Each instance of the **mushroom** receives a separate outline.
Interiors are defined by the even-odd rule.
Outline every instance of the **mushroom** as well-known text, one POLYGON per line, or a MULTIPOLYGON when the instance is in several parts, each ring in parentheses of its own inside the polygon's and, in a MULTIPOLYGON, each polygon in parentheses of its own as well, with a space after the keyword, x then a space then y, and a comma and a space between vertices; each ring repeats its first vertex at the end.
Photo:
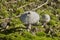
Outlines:
POLYGON ((7 19, 3 19, 3 21, 0 25, 1 27, 1 31, 4 31, 10 27, 8 26, 10 22, 10 19, 8 18, 9 19, 5 18, 7 19))
POLYGON ((42 27, 46 27, 45 26, 50 20, 50 16, 48 14, 44 14, 42 17, 42 21, 43 23, 42 27))
POLYGON ((27 28, 28 31, 32 30, 31 29, 31 25, 36 23, 39 22, 40 16, 39 18, 39 14, 33 11, 25 11, 27 12, 23 12, 25 13, 21 15, 20 18, 21 19, 23 23, 28 25, 27 28))

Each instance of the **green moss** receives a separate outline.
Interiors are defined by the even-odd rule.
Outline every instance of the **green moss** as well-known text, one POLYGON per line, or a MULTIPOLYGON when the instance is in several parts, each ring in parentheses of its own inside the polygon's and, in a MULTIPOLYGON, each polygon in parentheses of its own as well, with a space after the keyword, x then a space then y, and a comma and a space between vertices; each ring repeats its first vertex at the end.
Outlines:
POLYGON ((47 35, 43 32, 37 32, 36 35, 40 37, 43 37, 47 35))
MULTIPOLYGON (((59 18, 58 18, 59 16, 56 16, 56 14, 60 15, 60 9, 59 9, 60 7, 58 5, 60 4, 60 2, 55 0, 55 1, 54 0, 52 1, 52 0, 49 0, 49 2, 48 5, 46 5, 36 10, 37 13, 40 15, 40 18, 43 14, 49 14, 51 18, 50 22, 47 24, 48 26, 53 27, 53 26, 56 26, 56 28, 55 28, 57 31, 56 31, 56 34, 58 35, 58 37, 54 37, 52 38, 52 37, 46 37, 46 34, 44 33, 44 28, 41 27, 42 24, 40 19, 40 23, 37 26, 32 26, 32 28, 35 28, 36 27, 38 28, 38 32, 36 32, 36 35, 34 35, 31 32, 27 32, 27 30, 25 29, 24 28, 26 28, 26 26, 24 25, 24 23, 21 22, 20 18, 15 18, 15 16, 23 14, 23 12, 25 12, 24 8, 20 8, 22 6, 30 3, 30 2, 35 2, 36 4, 39 5, 40 3, 44 3, 44 0, 17 0, 15 1, 14 0, 12 1, 12 0, 0 0, 0 16, 2 16, 3 18, 8 18, 11 17, 12 19, 11 18, 10 25, 8 25, 9 27, 6 31, 0 32, 0 40, 60 40, 59 36, 60 37, 60 32, 59 32, 60 30, 59 29, 60 28, 60 21, 59 18), (40 3, 38 4, 37 1, 40 1, 40 3), (10 3, 10 1, 12 2, 10 3), (51 4, 50 2, 52 2, 51 4), (52 3, 54 3, 52 4, 52 3), (20 27, 22 27, 20 28, 20 27), (53 2, 54 1, 54 2, 53 2), (57 4, 57 5, 56 5, 57 4), (23 28, 23 29, 22 28, 23 28), (22 30, 21 29, 22 29, 22 30), (57 29, 58 29, 58 30, 57 29), (42 31, 42 32, 41 32, 42 31)), ((29 6, 29 5, 28 6, 25 6, 27 8, 31 9, 32 6, 32 9, 33 9, 33 6, 31 5, 29 6), (31 6, 31 7, 30 7, 31 6)), ((3 19, 1 19, 1 17, 0 17, 0 27, 1 27, 1 23, 3 21, 3 19)), ((1 29, 0 29, 1 30, 1 29)))

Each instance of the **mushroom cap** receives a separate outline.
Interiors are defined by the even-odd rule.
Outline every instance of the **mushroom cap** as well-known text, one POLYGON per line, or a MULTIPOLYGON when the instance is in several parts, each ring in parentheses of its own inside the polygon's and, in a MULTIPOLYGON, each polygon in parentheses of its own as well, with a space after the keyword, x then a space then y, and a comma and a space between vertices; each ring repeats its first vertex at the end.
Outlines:
POLYGON ((6 28, 7 26, 7 22, 2 22, 1 24, 2 28, 6 28))
POLYGON ((42 20, 45 22, 49 22, 50 20, 50 16, 48 14, 44 14, 42 17, 42 20))
POLYGON ((33 11, 25 11, 27 12, 23 12, 25 13, 21 15, 20 18, 22 21, 23 22, 26 24, 32 24, 37 23, 40 19, 39 14, 33 11))

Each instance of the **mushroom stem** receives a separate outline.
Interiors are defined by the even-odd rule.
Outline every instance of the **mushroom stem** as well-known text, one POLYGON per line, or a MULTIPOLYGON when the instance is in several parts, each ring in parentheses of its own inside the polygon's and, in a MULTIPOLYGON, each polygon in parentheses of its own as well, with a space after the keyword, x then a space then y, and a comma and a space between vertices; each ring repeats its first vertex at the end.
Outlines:
POLYGON ((28 24, 27 29, 28 33, 31 29, 31 24, 28 24))
POLYGON ((47 23, 43 23, 42 26, 43 27, 45 28, 46 24, 47 23))

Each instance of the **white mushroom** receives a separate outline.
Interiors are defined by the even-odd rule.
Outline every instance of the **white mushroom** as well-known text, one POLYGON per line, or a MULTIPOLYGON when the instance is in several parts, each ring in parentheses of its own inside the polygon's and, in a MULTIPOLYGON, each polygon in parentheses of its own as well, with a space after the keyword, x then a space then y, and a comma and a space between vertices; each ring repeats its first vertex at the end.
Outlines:
POLYGON ((48 14, 44 14, 42 17, 43 26, 45 26, 50 20, 50 16, 48 14))
POLYGON ((23 22, 25 22, 23 23, 28 25, 28 30, 29 32, 31 28, 31 24, 35 24, 35 23, 39 22, 40 17, 39 17, 38 13, 37 13, 33 11, 26 11, 25 13, 24 11, 24 15, 23 13, 20 18, 22 21, 23 22))

